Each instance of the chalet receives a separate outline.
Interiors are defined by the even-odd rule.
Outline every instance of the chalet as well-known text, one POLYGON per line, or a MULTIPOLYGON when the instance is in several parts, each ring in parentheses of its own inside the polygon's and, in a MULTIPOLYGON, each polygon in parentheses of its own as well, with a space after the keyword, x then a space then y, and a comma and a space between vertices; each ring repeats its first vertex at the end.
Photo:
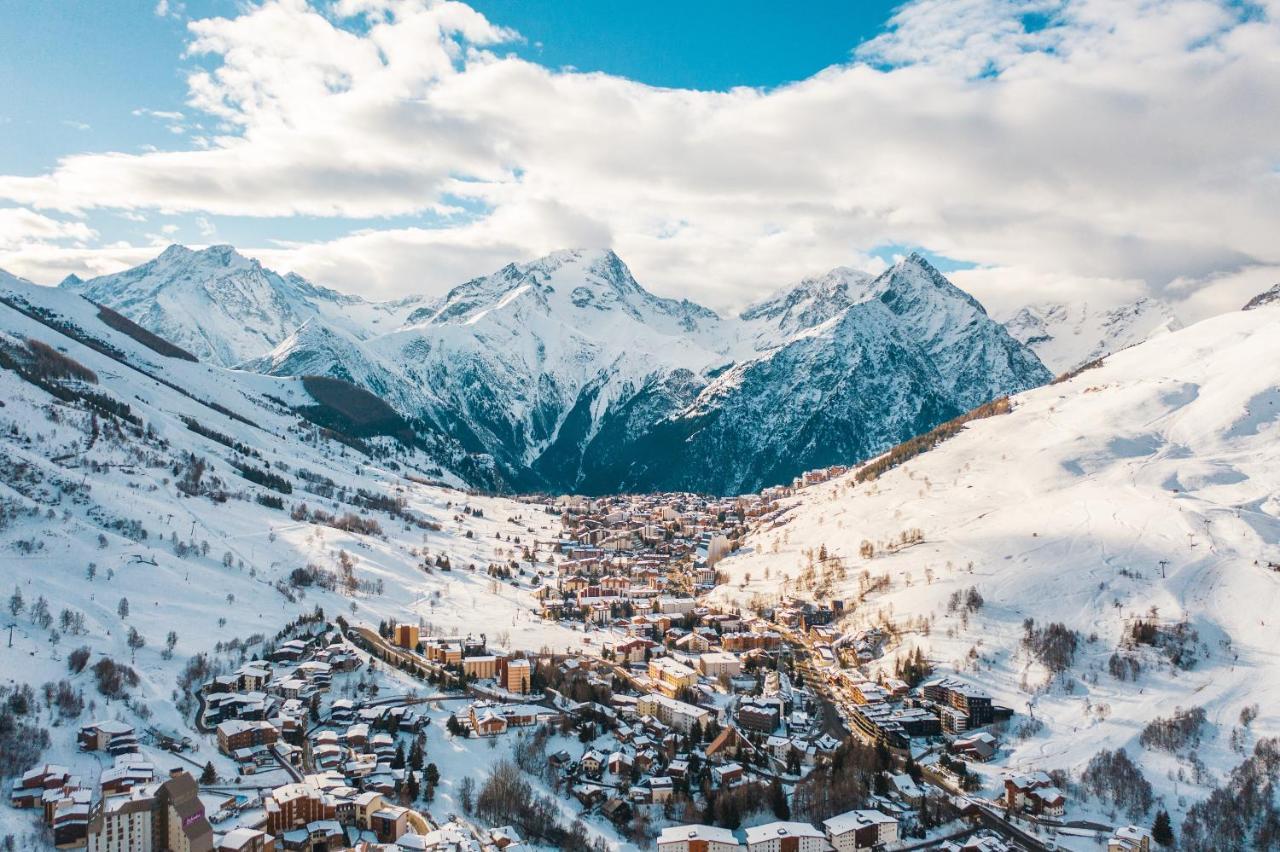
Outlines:
POLYGON ((1151 852, 1153 840, 1150 832, 1143 828, 1132 825, 1128 825, 1117 828, 1107 842, 1106 852, 1151 852))
POLYGON ((82 751, 107 751, 114 755, 137 751, 137 741, 133 726, 119 721, 108 720, 82 725, 77 736, 79 745, 82 751))
POLYGON ((261 690, 271 678, 271 669, 268 664, 259 662, 247 663, 239 668, 233 676, 236 681, 236 691, 248 692, 261 690))
POLYGON ((1015 811, 1027 810, 1039 814, 1043 806, 1038 795, 1033 798, 1032 793, 1051 790, 1060 796, 1048 774, 1042 771, 1037 771, 1033 773, 1009 775, 1004 778, 1004 802, 1006 807, 1015 811))
POLYGON ((506 732, 508 725, 506 719, 496 713, 492 709, 486 708, 478 713, 473 705, 471 712, 471 725, 477 735, 486 737, 499 735, 506 732))
POLYGON ((269 656, 272 661, 298 662, 303 657, 307 649, 307 643, 299 639, 291 639, 280 644, 269 656))
POLYGON ((750 743, 739 733, 738 729, 731 725, 727 725, 723 729, 706 748, 705 752, 707 759, 721 761, 735 759, 747 751, 755 751, 750 743))
POLYGON ((956 738, 950 745, 952 752, 961 755, 967 759, 979 762, 985 762, 991 759, 997 751, 998 741, 993 735, 986 731, 981 731, 970 735, 956 738))
POLYGON ((609 772, 616 776, 628 775, 631 771, 634 761, 632 757, 622 751, 615 751, 609 755, 607 762, 609 772))
POLYGON ((53 790, 61 791, 69 785, 73 777, 65 766, 57 764, 45 764, 28 771, 14 784, 10 799, 11 805, 16 808, 34 808, 40 805, 46 791, 53 790))
POLYGON ((919 807, 925 800, 924 790, 907 774, 903 773, 892 776, 891 780, 896 794, 901 800, 912 807, 919 807))
POLYGON ((606 758, 601 752, 591 749, 586 752, 582 757, 580 761, 580 765, 585 773, 593 777, 599 777, 602 771, 606 758))
POLYGON ((1037 815, 1052 817, 1060 817, 1065 813, 1066 799, 1062 791, 1055 787, 1045 787, 1030 790, 1026 796, 1028 810, 1037 815))
POLYGON ((601 809, 601 814, 616 825, 622 825, 626 823, 630 820, 632 812, 631 806, 625 799, 619 798, 611 798, 606 801, 601 809))
POLYGON ((711 772, 713 781, 717 787, 731 787, 742 781, 746 775, 742 766, 735 762, 729 762, 712 768, 711 772))
POLYGON ((765 749, 772 758, 780 763, 785 764, 788 760, 796 747, 795 743, 789 738, 784 736, 770 735, 766 740, 765 745, 765 749))
POLYGON ((585 808, 590 808, 603 801, 607 798, 607 794, 606 789, 594 784, 579 784, 573 788, 573 794, 585 808))
POLYGON ((87 835, 92 809, 92 791, 85 789, 69 791, 56 801, 46 819, 52 829, 54 845, 60 849, 87 845, 87 835))
POLYGON ((675 641, 675 646, 678 650, 693 654, 701 654, 707 651, 711 648, 711 642, 706 637, 695 631, 692 631, 682 636, 675 641))
POLYGON ((275 846, 274 839, 265 833, 255 829, 243 827, 236 827, 225 834, 216 848, 216 852, 273 852, 275 846))
POLYGON ((489 830, 489 836, 495 846, 500 850, 521 846, 523 842, 520 836, 512 826, 504 826, 489 830))

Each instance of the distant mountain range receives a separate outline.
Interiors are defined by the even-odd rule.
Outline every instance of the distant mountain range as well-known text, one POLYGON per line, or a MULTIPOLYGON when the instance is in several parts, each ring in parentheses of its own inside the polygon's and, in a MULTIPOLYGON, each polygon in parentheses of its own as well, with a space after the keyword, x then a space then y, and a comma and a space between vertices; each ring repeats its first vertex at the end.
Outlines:
POLYGON ((1156 298, 1144 297, 1135 302, 1111 308, 1094 309, 1087 303, 1038 303, 1022 308, 1003 324, 1010 334, 1036 353, 1043 363, 1056 373, 1060 374, 1165 332, 1177 330, 1184 327, 1170 306, 1156 298))
POLYGON ((641 288, 620 258, 610 251, 563 251, 466 282, 438 299, 413 298, 378 304, 317 286, 294 274, 280 275, 222 245, 196 251, 173 245, 155 259, 134 269, 85 281, 69 278, 62 286, 110 308, 211 363, 277 376, 323 375, 350 381, 384 399, 418 430, 480 458, 501 487, 594 493, 662 488, 737 493, 788 480, 803 469, 865 458, 990 399, 1043 384, 1051 375, 1034 353, 917 254, 876 276, 844 268, 806 280, 728 319, 687 300, 662 299, 641 288))

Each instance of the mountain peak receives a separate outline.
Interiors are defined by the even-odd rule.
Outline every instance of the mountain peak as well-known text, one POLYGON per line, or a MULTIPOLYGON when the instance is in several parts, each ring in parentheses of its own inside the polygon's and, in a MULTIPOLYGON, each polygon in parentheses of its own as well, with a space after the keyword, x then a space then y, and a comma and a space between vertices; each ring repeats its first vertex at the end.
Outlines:
MULTIPOLYGON (((749 322, 768 322, 787 336, 821 324, 845 310, 858 299, 853 291, 862 289, 873 279, 868 273, 848 267, 836 267, 823 274, 804 278, 798 283, 749 306, 740 313, 740 319, 749 322)), ((767 342, 773 337, 767 336, 760 341, 767 342)))
POLYGON ((292 273, 283 276, 240 254, 232 245, 218 244, 196 250, 174 243, 150 261, 130 269, 81 282, 69 280, 63 283, 91 300, 111 308, 209 362, 230 367, 270 351, 282 339, 317 314, 341 313, 363 300, 321 288, 292 273))
POLYGON ((155 260, 160 260, 171 261, 187 257, 196 253, 193 250, 181 244, 175 244, 168 245, 155 260))
POLYGON ((1244 306, 1243 310, 1252 310, 1269 305, 1280 304, 1280 282, 1267 290, 1255 296, 1244 306))

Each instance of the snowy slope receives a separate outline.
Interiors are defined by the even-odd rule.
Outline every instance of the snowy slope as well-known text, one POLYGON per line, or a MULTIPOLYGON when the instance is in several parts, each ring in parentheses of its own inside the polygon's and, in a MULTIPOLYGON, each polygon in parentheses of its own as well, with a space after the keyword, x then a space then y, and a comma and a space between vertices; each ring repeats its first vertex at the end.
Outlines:
MULTIPOLYGON (((370 439, 373 457, 323 437, 290 409, 315 403, 299 379, 253 375, 162 356, 98 322, 94 305, 70 294, 0 275, 0 295, 110 351, 107 355, 0 303, 0 340, 9 352, 30 338, 47 343, 97 373, 98 382, 84 387, 128 405, 143 426, 121 429, 99 412, 97 433, 84 403, 63 402, 8 369, 0 370, 3 474, 0 493, 8 510, 38 509, 38 515, 7 514, 0 535, 0 563, 30 603, 41 593, 55 606, 75 605, 88 615, 89 637, 101 637, 101 649, 119 654, 124 640, 115 609, 119 596, 129 596, 134 605, 130 620, 156 645, 170 626, 183 636, 177 652, 186 655, 237 635, 268 630, 317 605, 371 619, 420 612, 448 630, 466 629, 478 609, 510 628, 513 643, 535 648, 566 635, 523 620, 532 599, 514 589, 496 590, 464 568, 496 559, 495 533, 550 527, 523 504, 419 484, 432 474, 428 459, 387 439, 370 439), (331 569, 338 548, 356 554, 359 578, 383 581, 385 592, 350 597, 313 588, 292 602, 272 586, 309 561, 331 569), (291 519, 288 507, 301 502, 339 514, 347 510, 379 522, 384 535, 361 535, 291 519), (227 499, 182 495, 175 486, 190 454, 204 459, 203 481, 209 493, 223 492, 227 499), (353 504, 357 490, 404 500, 411 523, 353 504), (245 480, 236 465, 273 471, 293 484, 288 496, 245 480), (421 567, 424 546, 433 555, 448 554, 458 571, 425 573, 421 567), (169 536, 209 543, 208 553, 176 554, 169 536), (243 453, 188 428, 184 417, 249 449, 243 453), (136 541, 120 533, 137 520, 149 535, 136 541), (284 510, 259 505, 256 496, 281 496, 284 510), (485 510, 483 518, 460 514, 462 503, 485 510), (17 541, 32 542, 31 556, 14 549, 17 541), (98 578, 86 580, 85 566, 96 563, 98 578), (506 519, 523 514, 531 520, 512 525, 506 519), (226 595, 234 594, 244 606, 229 606, 226 595), (222 565, 223 553, 231 553, 233 568, 222 565), (225 629, 214 624, 220 615, 229 619, 225 629), (416 520, 440 526, 424 530, 416 520)), ((49 658, 44 636, 28 624, 19 629, 39 661, 49 658)), ((6 656, 6 675, 20 674, 26 654, 6 656)), ((157 660, 138 655, 161 676, 169 676, 157 660)), ((154 696, 167 697, 171 683, 156 682, 154 696)))
POLYGON ((1112 308, 1092 308, 1089 304, 1043 303, 1023 307, 1004 323, 1010 334, 1037 354, 1050 369, 1059 374, 1162 333, 1181 328, 1182 324, 1168 304, 1149 297, 1144 297, 1133 303, 1112 308))
MULTIPOLYGON (((855 611, 841 626, 851 630, 886 620, 903 632, 880 667, 891 670, 893 658, 919 647, 944 671, 961 670, 1018 713, 1013 728, 1025 721, 1029 706, 1046 728, 1023 739, 1011 734, 995 766, 1079 772, 1098 749, 1124 747, 1144 765, 1147 777, 1175 815, 1242 759, 1229 748, 1242 708, 1256 703, 1264 709, 1244 741, 1280 733, 1274 707, 1280 692, 1274 621, 1280 602, 1280 307, 1216 317, 1125 350, 1066 382, 1018 395, 1011 414, 971 422, 959 435, 869 482, 855 485, 854 474, 799 492, 781 519, 752 535, 741 552, 716 566, 731 577, 712 597, 741 605, 764 605, 786 593, 847 601, 855 611), (1135 683, 1108 674, 1108 661, 1134 618, 1153 612, 1166 627, 1185 619, 1197 633, 1195 667, 1178 671, 1152 647, 1134 650, 1144 670, 1135 683), (1142 747, 1137 738, 1147 722, 1178 707, 1203 706, 1211 726, 1197 752, 1210 771, 1198 784, 1177 780, 1191 772, 1186 751, 1178 758, 1142 747), (1080 634, 1080 649, 1064 679, 1056 679, 1020 645, 1028 617, 1040 625, 1059 621, 1080 634), (976 587, 986 605, 968 617, 947 607, 952 595, 976 587), (805 568, 822 548, 843 561, 843 578, 832 564, 805 579, 805 568), (890 584, 857 603, 861 591, 880 579, 890 584), (923 542, 897 547, 910 530, 920 530, 923 542), (862 558, 863 542, 870 542, 876 556, 862 558)), ((993 790, 997 768, 985 769, 993 790)))

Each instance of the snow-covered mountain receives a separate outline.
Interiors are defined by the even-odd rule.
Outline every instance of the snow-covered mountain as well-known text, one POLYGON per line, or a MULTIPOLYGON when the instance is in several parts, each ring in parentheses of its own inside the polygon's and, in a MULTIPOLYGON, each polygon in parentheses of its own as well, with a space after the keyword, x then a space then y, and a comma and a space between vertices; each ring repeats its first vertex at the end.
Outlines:
MULTIPOLYGON (((1051 377, 1035 356, 1010 337, 969 295, 955 287, 922 258, 914 254, 875 278, 841 275, 835 287, 802 282, 798 299, 785 295, 764 305, 822 307, 779 345, 754 354, 713 378, 691 403, 660 421, 649 433, 620 452, 610 445, 604 459, 616 466, 598 481, 618 480, 625 488, 706 488, 726 494, 789 480, 799 470, 863 459, 991 399, 1041 384, 1051 377), (836 309, 831 293, 846 304, 836 309)), ((745 314, 748 323, 767 318, 785 323, 807 314, 783 308, 763 315, 758 306, 745 314)))
POLYGON ((223 244, 196 251, 174 244, 153 260, 128 270, 85 280, 71 275, 60 285, 115 310, 157 334, 197 355, 203 361, 229 367, 267 352, 311 318, 321 318, 357 334, 364 334, 385 315, 407 310, 404 303, 374 304, 315 285, 295 274, 279 275, 223 244))
POLYGON ((1135 302, 1114 308, 1094 309, 1087 303, 1040 303, 1024 307, 1003 323, 1011 335, 1036 353, 1043 363, 1056 373, 1060 374, 1142 341, 1154 335, 1181 328, 1182 324, 1168 304, 1150 297, 1143 297, 1135 302))
POLYGON ((1275 304, 1280 304, 1280 282, 1269 289, 1255 296, 1244 306, 1243 310, 1253 310, 1265 306, 1275 304))
MULTIPOLYGON (((1016 712, 994 766, 1024 770, 1068 770, 1075 779, 1095 752, 1125 747, 1175 816, 1201 797, 1263 737, 1280 734, 1280 718, 1273 713, 1248 726, 1240 712, 1251 705, 1269 707, 1280 686, 1274 647, 1274 623, 1280 588, 1280 304, 1253 311, 1223 315, 1133 346, 1066 381, 1015 396, 1011 412, 972 421, 954 437, 875 476, 849 475, 801 490, 783 502, 781 517, 750 535, 737 554, 716 566, 729 577, 712 598, 750 608, 767 607, 784 595, 842 601, 853 611, 843 630, 892 625, 888 655, 871 667, 892 673, 895 659, 919 648, 944 674, 958 672, 1016 712), (1203 707, 1208 719, 1195 744, 1168 752, 1139 741, 1145 725, 1177 708, 1203 707), (1072 635, 1071 664, 1057 677, 1049 670, 1034 631, 1058 622, 1072 635), (1140 618, 1157 625, 1135 642, 1133 626, 1140 618)), ((1073 791, 1071 805, 1076 818, 1107 811, 1073 791)), ((989 791, 999 788, 998 769, 974 764, 989 791)))
POLYGON ((468 452, 490 456, 509 486, 598 492, 671 486, 730 493, 786 480, 807 466, 859 459, 991 398, 1043 383, 1050 374, 970 298, 915 255, 875 278, 844 268, 804 281, 728 320, 689 301, 658 298, 642 287, 612 251, 562 251, 464 283, 439 299, 377 304, 340 296, 291 276, 279 276, 221 247, 198 253, 176 248, 137 270, 70 286, 199 353, 270 375, 327 375, 355 383, 383 398, 414 424, 448 436, 468 452), (207 301, 225 301, 216 323, 201 320, 207 301))

